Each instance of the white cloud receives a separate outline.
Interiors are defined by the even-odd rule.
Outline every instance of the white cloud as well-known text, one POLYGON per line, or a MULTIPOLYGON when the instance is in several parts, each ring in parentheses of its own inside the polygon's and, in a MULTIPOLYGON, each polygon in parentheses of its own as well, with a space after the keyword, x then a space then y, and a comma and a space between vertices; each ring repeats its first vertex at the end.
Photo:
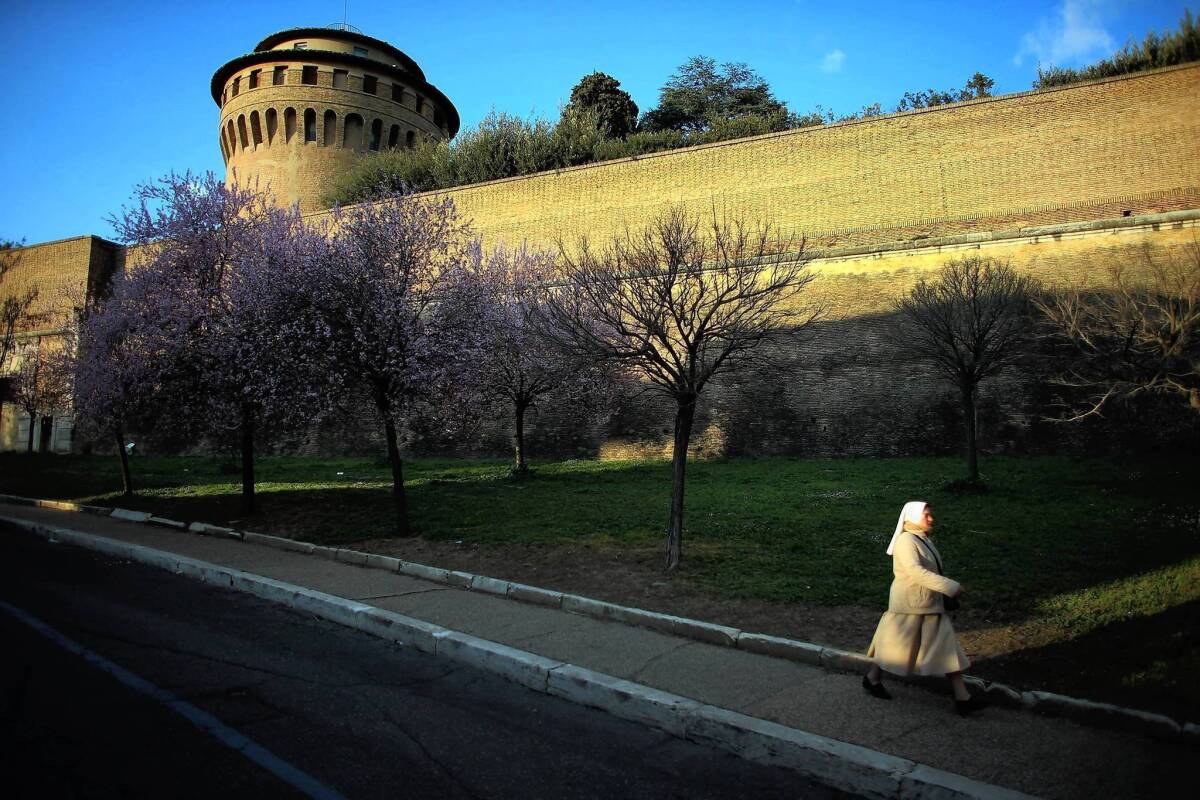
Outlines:
POLYGON ((1107 5, 1103 0, 1065 0, 1052 18, 1042 18, 1036 29, 1025 34, 1022 39, 1021 48, 1013 58, 1014 64, 1020 65, 1026 56, 1031 56, 1042 65, 1067 66, 1077 65, 1097 57, 1109 56, 1116 49, 1114 41, 1102 25, 1107 5))
POLYGON ((834 49, 823 57, 819 68, 823 72, 828 73, 832 73, 840 71, 845 61, 845 53, 839 49, 834 49))

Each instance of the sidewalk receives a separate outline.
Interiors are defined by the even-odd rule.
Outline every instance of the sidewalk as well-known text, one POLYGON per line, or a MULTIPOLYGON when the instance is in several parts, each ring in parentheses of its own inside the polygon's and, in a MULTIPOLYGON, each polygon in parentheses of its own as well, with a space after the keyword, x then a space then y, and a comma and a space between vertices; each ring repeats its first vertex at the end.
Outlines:
POLYGON ((894 682, 888 684, 896 699, 886 703, 865 695, 858 675, 831 672, 822 668, 522 602, 479 591, 467 591, 397 573, 220 537, 204 536, 100 516, 13 505, 0 505, 0 517, 37 522, 151 548, 346 598, 571 665, 595 671, 745 715, 905 759, 993 785, 1048 798, 1171 797, 1194 785, 1190 764, 1200 749, 1184 742, 1165 742, 1137 734, 1094 729, 1069 720, 994 706, 966 719, 955 716, 949 696, 894 682))

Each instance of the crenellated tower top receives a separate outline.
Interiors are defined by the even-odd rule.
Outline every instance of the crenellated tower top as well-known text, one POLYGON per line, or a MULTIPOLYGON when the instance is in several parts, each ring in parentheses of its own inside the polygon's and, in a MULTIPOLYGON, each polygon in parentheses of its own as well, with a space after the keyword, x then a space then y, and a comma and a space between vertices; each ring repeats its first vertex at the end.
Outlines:
POLYGON ((229 181, 270 190, 282 206, 299 203, 302 211, 314 211, 331 184, 354 160, 366 154, 392 148, 411 147, 422 138, 442 142, 456 135, 459 125, 458 112, 446 96, 428 81, 416 62, 394 46, 344 26, 297 28, 276 32, 258 43, 253 52, 232 59, 217 70, 211 81, 212 96, 220 108, 220 143, 229 181))

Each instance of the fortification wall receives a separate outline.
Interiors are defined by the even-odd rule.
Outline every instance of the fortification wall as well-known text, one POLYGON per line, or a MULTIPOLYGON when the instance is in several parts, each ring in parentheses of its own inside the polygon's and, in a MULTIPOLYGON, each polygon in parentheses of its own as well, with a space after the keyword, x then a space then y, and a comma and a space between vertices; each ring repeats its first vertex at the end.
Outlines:
POLYGON ((37 296, 21 329, 22 333, 62 325, 64 314, 84 297, 90 281, 106 282, 123 257, 119 246, 93 236, 87 235, 17 248, 4 256, 13 266, 0 283, 0 298, 23 295, 29 288, 37 288, 37 296))
POLYGON ((560 237, 570 242, 584 235, 597 242, 641 224, 672 203, 703 213, 716 205, 776 225, 786 236, 807 236, 816 247, 837 247, 919 239, 972 231, 1017 229, 1022 227, 1200 207, 1200 64, 1073 86, 969 102, 884 117, 792 131, 464 187, 446 192, 487 241, 552 243, 560 237))
MULTIPOLYGON (((1177 213, 1156 217, 1111 220, 1107 224, 1055 226, 1042 234, 1007 236, 995 241, 970 243, 943 242, 920 248, 903 248, 814 260, 812 299, 826 303, 830 312, 780 355, 790 371, 758 370, 717 379, 699 405, 694 450, 697 456, 754 455, 891 455, 956 452, 961 443, 961 418, 957 390, 913 356, 897 333, 893 302, 920 277, 929 276, 950 259, 981 255, 1009 262, 1051 286, 1102 284, 1108 267, 1120 263, 1136 274, 1148 261, 1177 257, 1200 237, 1200 213, 1177 213)), ((1049 406, 1044 379, 1026 363, 982 384, 979 399, 980 442, 985 453, 1080 448, 1087 439, 1106 436, 1097 426, 1067 427, 1046 422, 1045 417, 1058 411, 1049 406)), ((531 452, 564 450, 577 455, 617 458, 670 456, 672 407, 641 400, 610 423, 581 435, 571 430, 578 422, 540 409, 529 424, 531 452)), ((483 450, 503 447, 505 425, 483 437, 483 450)))
POLYGON ((380 79, 360 69, 338 69, 333 65, 314 66, 304 50, 280 51, 279 60, 256 62, 228 76, 222 94, 219 140, 227 171, 227 179, 273 192, 283 206, 299 203, 304 212, 318 208, 323 195, 339 174, 365 153, 393 147, 412 146, 418 138, 444 140, 448 134, 432 100, 396 79, 380 79), (369 93, 364 90, 364 77, 376 82, 369 93), (311 83, 304 83, 304 69, 312 69, 311 83))
MULTIPOLYGON (((881 455, 956 450, 961 419, 955 392, 898 345, 892 314, 895 302, 923 275, 931 274, 952 258, 977 255, 997 258, 1052 285, 1099 281, 1112 264, 1124 263, 1136 272, 1149 258, 1168 258, 1196 240, 1200 190, 1200 64, 1084 84, 694 148, 444 191, 487 243, 527 241, 544 246, 585 236, 599 243, 629 227, 635 230, 673 203, 700 214, 717 206, 771 223, 791 238, 807 237, 815 276, 809 296, 829 309, 808 338, 785 355, 797 368, 791 375, 755 373, 716 382, 700 406, 695 447, 697 454, 881 455)), ((611 457, 660 456, 669 453, 672 409, 641 399, 607 425, 589 427, 545 408, 535 412, 528 428, 533 453, 611 457)), ((1047 399, 1039 379, 1015 370, 982 388, 979 414, 981 445, 991 451, 1035 448, 1079 434, 1040 423, 1047 399)), ((503 452, 509 425, 500 419, 472 444, 478 451, 503 452)), ((432 450, 455 444, 425 442, 432 450)))

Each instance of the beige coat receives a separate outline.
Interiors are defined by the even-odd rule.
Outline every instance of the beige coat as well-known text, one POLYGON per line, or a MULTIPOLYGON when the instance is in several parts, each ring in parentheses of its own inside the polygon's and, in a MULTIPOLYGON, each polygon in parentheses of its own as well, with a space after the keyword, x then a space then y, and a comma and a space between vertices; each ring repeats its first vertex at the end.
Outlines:
POLYGON ((955 581, 938 574, 937 562, 933 554, 940 556, 932 542, 928 538, 905 530, 896 540, 893 552, 893 565, 894 579, 890 589, 888 612, 904 614, 933 614, 944 613, 943 595, 955 595, 961 586, 955 581))

